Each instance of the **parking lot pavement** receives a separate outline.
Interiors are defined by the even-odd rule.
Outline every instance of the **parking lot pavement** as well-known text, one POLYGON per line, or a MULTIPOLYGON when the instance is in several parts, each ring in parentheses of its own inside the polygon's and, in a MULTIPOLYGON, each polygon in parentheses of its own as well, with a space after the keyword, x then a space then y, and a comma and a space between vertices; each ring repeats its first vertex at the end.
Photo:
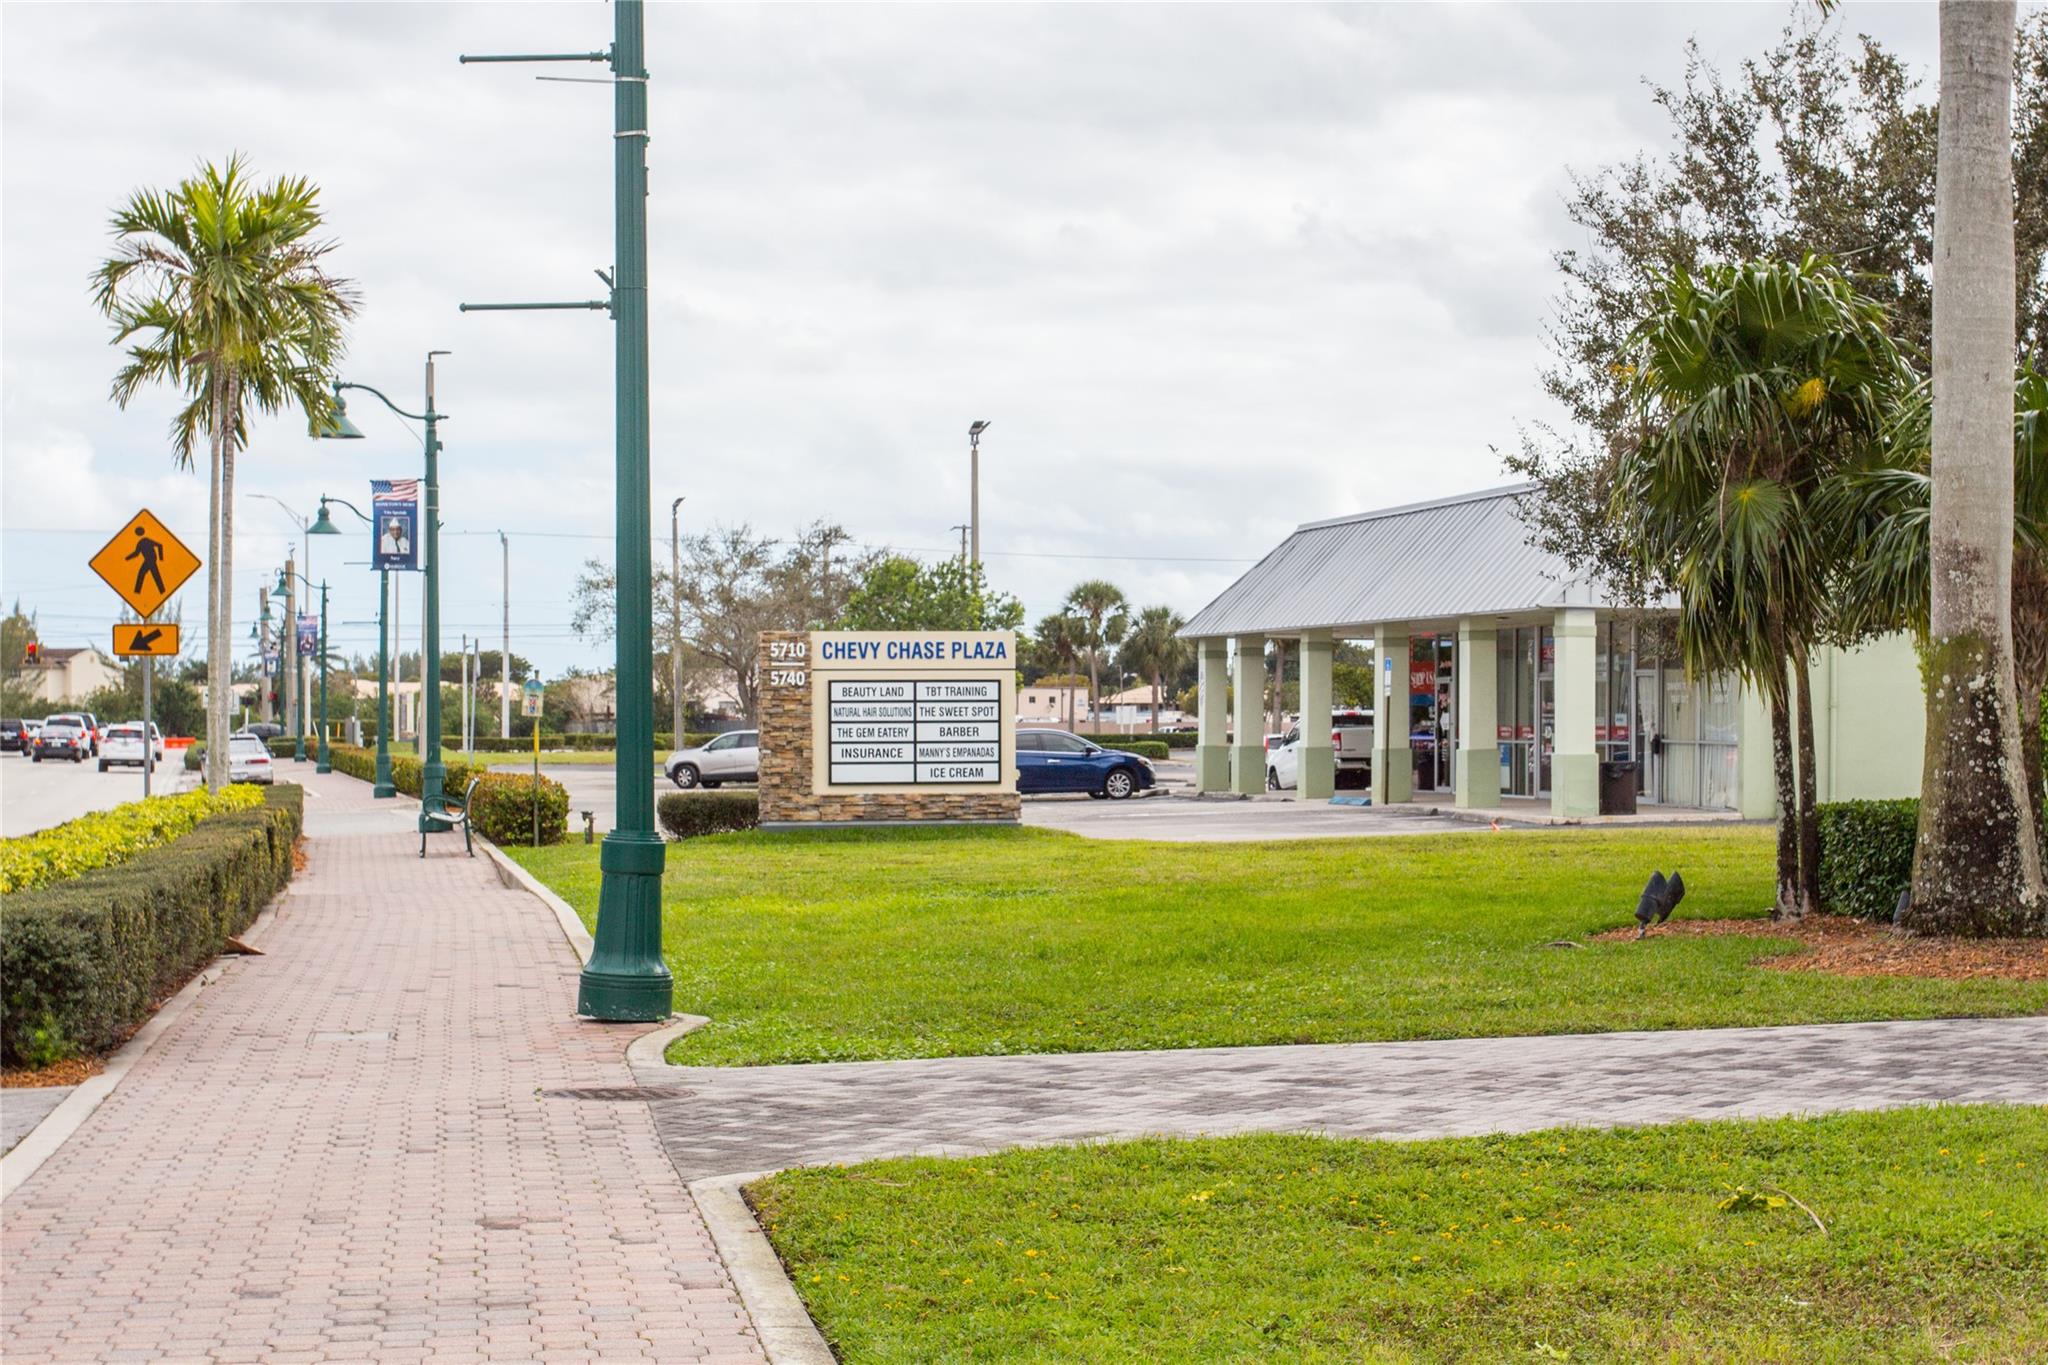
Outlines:
MULTIPOLYGON (((541 768, 542 775, 561 784, 568 792, 570 809, 569 828, 572 839, 579 834, 583 826, 582 811, 593 812, 593 829, 600 836, 611 829, 615 822, 617 787, 615 769, 609 765, 549 765, 543 757, 541 768)), ((651 770, 648 778, 658 798, 661 793, 676 790, 657 770, 651 770)), ((524 765, 516 763, 493 763, 492 771, 515 774, 532 772, 530 763, 524 765)), ((744 789, 753 790, 750 783, 744 789)))
MULTIPOLYGON (((142 772, 136 767, 120 767, 101 774, 94 759, 76 763, 60 761, 37 763, 18 754, 0 754, 0 835, 15 836, 31 833, 100 810, 142 798, 142 772)), ((182 771, 182 753, 171 753, 156 765, 153 791, 162 794, 178 790, 182 771)))
POLYGON ((1446 817, 1264 796, 1248 800, 1197 800, 1168 793, 1118 802, 1078 797, 1035 797, 1023 801, 1023 824, 1033 827, 1059 829, 1094 838, 1194 842, 1360 837, 1445 832, 1487 832, 1484 826, 1446 817))

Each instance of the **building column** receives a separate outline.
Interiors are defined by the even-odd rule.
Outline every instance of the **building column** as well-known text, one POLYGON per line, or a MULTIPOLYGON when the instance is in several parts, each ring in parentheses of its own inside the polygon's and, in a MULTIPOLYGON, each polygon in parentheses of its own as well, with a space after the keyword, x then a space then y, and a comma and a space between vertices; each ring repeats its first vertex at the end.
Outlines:
POLYGON ((1295 795, 1300 800, 1323 800, 1335 794, 1335 757, 1331 737, 1333 640, 1329 631, 1304 632, 1299 641, 1301 740, 1299 748, 1295 795))
POLYGON ((1198 712, 1197 791, 1203 793, 1222 793, 1230 790, 1230 761, 1228 741, 1228 640, 1222 636, 1198 640, 1198 712))
POLYGON ((1552 815, 1573 818, 1599 814, 1598 758, 1595 743, 1596 649, 1594 612, 1588 608, 1560 608, 1554 620, 1554 730, 1552 764, 1552 815))
POLYGON ((1408 670, 1410 647, 1406 629, 1382 626, 1375 629, 1375 665, 1377 676, 1375 691, 1374 744, 1371 779, 1373 805, 1382 806, 1409 801, 1413 794, 1413 769, 1409 741, 1408 670))
POLYGON ((1237 656, 1233 675, 1235 732, 1232 750, 1232 789, 1240 794, 1251 795, 1265 791, 1266 760, 1263 740, 1265 667, 1264 658, 1264 637, 1260 635, 1242 635, 1237 638, 1237 656))
POLYGON ((1455 665, 1457 706, 1453 805, 1460 808, 1491 808, 1500 805, 1500 763, 1497 737, 1498 731, 1496 630, 1491 626, 1468 619, 1458 621, 1455 665))

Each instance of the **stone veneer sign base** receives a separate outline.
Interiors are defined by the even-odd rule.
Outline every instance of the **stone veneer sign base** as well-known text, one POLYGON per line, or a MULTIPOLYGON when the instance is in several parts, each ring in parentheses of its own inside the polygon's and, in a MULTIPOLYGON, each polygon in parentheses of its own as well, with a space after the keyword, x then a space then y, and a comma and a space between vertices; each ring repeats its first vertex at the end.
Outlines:
POLYGON ((1014 737, 1016 644, 1014 632, 814 632, 765 632, 760 636, 760 827, 767 830, 874 825, 1017 824, 1021 815, 1015 783, 1014 737))

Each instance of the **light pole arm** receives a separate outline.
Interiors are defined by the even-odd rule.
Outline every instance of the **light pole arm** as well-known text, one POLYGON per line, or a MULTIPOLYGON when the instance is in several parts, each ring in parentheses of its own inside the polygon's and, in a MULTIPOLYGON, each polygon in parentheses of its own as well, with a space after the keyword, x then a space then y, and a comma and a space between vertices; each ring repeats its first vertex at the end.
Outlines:
POLYGON ((365 523, 374 525, 373 520, 362 512, 355 505, 344 499, 322 493, 321 498, 322 503, 334 503, 345 507, 365 523))
MULTIPOLYGON (((414 414, 400 407, 380 391, 373 387, 359 383, 338 381, 333 385, 337 395, 341 390, 350 389, 366 392, 379 399, 384 405, 395 413, 408 420, 423 421, 429 420, 428 414, 414 414)), ((449 414, 441 413, 434 413, 433 420, 447 420, 449 414)))

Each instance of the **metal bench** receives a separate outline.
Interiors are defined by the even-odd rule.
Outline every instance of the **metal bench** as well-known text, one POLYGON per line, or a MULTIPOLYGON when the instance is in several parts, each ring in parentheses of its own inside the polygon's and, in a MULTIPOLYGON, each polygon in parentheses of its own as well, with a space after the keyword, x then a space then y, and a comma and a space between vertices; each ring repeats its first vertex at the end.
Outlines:
POLYGON ((430 810, 423 802, 419 824, 421 843, 420 857, 424 859, 426 855, 427 836, 431 832, 444 832, 459 825, 464 836, 465 849, 470 858, 474 856, 471 834, 470 805, 475 791, 480 782, 480 777, 472 777, 458 803, 450 802, 444 795, 438 807, 430 810), (431 828, 430 821, 445 821, 445 827, 441 829, 431 828))

